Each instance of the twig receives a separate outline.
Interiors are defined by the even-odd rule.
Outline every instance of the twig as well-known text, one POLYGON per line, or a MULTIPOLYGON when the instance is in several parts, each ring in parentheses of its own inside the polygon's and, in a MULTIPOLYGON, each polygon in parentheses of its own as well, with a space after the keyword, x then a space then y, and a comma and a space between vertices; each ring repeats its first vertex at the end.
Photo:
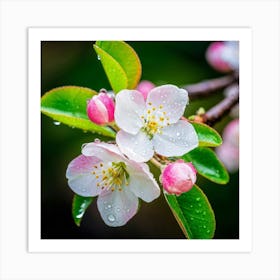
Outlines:
POLYGON ((188 85, 184 87, 188 92, 189 96, 190 99, 193 100, 198 98, 207 96, 216 91, 223 89, 227 87, 238 80, 239 78, 238 73, 234 73, 234 74, 229 75, 219 78, 203 81, 199 83, 191 85, 188 85))
POLYGON ((209 125, 213 125, 214 124, 227 114, 233 107, 235 105, 239 102, 239 87, 237 86, 233 87, 229 95, 219 103, 217 104, 205 113, 206 114, 201 115, 202 119, 203 122, 209 125))

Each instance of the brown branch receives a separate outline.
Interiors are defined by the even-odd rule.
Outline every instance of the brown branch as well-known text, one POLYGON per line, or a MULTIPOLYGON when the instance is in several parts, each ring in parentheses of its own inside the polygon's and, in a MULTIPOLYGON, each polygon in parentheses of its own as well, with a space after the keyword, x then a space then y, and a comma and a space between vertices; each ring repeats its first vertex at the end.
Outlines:
POLYGON ((234 74, 229 75, 219 78, 203 81, 199 83, 191 85, 188 85, 184 87, 188 92, 189 96, 190 99, 193 100, 198 98, 207 96, 216 91, 221 90, 227 87, 233 83, 238 81, 239 77, 238 78, 238 73, 234 73, 234 74))
POLYGON ((240 87, 236 86, 231 88, 230 94, 224 99, 219 103, 206 112, 205 114, 201 115, 202 119, 203 122, 209 125, 213 125, 214 124, 226 115, 233 107, 235 105, 239 102, 239 88, 240 87))

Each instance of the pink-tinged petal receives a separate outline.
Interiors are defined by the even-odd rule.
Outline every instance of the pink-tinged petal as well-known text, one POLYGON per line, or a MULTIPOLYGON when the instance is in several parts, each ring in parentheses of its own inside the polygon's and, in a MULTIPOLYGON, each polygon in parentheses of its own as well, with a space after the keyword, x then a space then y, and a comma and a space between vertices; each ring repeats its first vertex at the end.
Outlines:
POLYGON ((68 180, 68 184, 71 189, 76 193, 82 196, 95 196, 99 194, 101 189, 97 187, 98 181, 92 173, 93 169, 95 164, 96 165, 101 161, 95 157, 88 157, 81 155, 72 160, 69 165, 66 172, 66 176, 68 180))
POLYGON ((115 120, 115 121, 120 128, 125 131, 132 134, 137 134, 140 129, 143 125, 143 121, 140 117, 144 115, 145 107, 145 102, 143 97, 141 93, 135 90, 121 90, 116 96, 115 120))
POLYGON ((126 187, 129 189, 138 197, 147 202, 150 202, 159 197, 160 193, 160 189, 157 183, 152 174, 149 170, 148 165, 144 163, 141 163, 141 164, 130 161, 128 165, 127 164, 127 169, 130 176, 129 179, 129 185, 126 187))
POLYGON ((102 142, 98 143, 92 142, 94 143, 89 143, 84 145, 82 149, 82 154, 86 156, 94 156, 98 158, 104 162, 108 162, 123 161, 123 157, 120 152, 118 148, 115 145, 111 144, 104 143, 102 142))
POLYGON ((97 200, 97 206, 101 216, 104 221, 106 225, 113 227, 117 227, 125 225, 137 212, 138 206, 138 199, 133 193, 128 190, 128 187, 124 186, 122 191, 115 190, 114 192, 110 191, 102 192, 99 196, 97 200))
POLYGON ((69 164, 66 171, 66 178, 69 179, 83 174, 90 173, 92 170, 94 165, 100 162, 100 159, 92 156, 88 156, 80 155, 79 156, 72 160, 69 164))
POLYGON ((146 101, 148 94, 155 86, 152 82, 145 80, 144 80, 140 82, 137 87, 137 90, 142 93, 143 96, 146 101))
POLYGON ((114 115, 115 105, 113 100, 109 95, 105 93, 101 93, 100 95, 99 93, 99 100, 103 103, 106 108, 106 109, 108 116, 108 121, 110 122, 114 121, 114 115))
POLYGON ((155 110, 158 114, 162 113, 170 124, 177 122, 183 114, 186 106, 189 100, 187 91, 185 89, 181 89, 173 85, 165 85, 154 88, 150 91, 148 95, 146 103, 147 105, 147 111, 151 110, 151 111, 155 110))
POLYGON ((153 146, 152 142, 144 132, 140 131, 135 135, 130 134, 122 130, 121 130, 117 133, 116 140, 117 144, 122 153, 126 155, 128 158, 133 160, 137 162, 143 162, 147 161, 152 158, 152 157, 154 153, 153 146))
POLYGON ((174 124, 167 126, 162 129, 162 134, 158 134, 154 135, 153 142, 155 151, 159 154, 165 156, 169 157, 174 156, 181 156, 186 153, 198 146, 198 137, 193 127, 188 121, 181 120, 174 124))

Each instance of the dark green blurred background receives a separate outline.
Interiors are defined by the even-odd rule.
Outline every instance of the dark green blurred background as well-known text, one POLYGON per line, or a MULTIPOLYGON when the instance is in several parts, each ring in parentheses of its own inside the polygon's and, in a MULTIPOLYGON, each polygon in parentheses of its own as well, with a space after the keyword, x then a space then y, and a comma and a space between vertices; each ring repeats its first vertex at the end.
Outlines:
MULTIPOLYGON (((107 140, 99 136, 63 125, 55 125, 52 119, 42 115, 41 150, 41 239, 92 239, 96 238, 135 239, 143 238, 154 239, 178 239, 184 237, 162 195, 156 200, 151 203, 142 202, 140 210, 124 227, 112 228, 105 225, 98 212, 95 201, 89 208, 84 217, 80 227, 76 226, 71 216, 71 206, 73 193, 68 186, 65 174, 67 166, 72 159, 80 154, 82 144, 91 142, 96 138, 107 140)), ((138 54, 142 64, 142 79, 147 79, 158 85, 170 83, 179 86, 198 82, 202 80, 222 76, 208 65, 205 59, 205 51, 210 42, 128 42, 138 54)), ((72 85, 88 87, 97 91, 103 87, 110 91, 110 87, 102 67, 92 47, 94 42, 49 42, 41 42, 42 59, 41 88, 42 95, 46 92, 55 87, 66 85, 72 85)), ((207 195, 215 213, 217 225, 214 239, 239 239, 239 177, 236 173, 231 176, 229 184, 225 185, 218 185, 199 177, 197 183, 207 195)), ((194 114, 199 107, 203 106, 206 110, 223 98, 223 94, 220 92, 208 98, 191 102, 186 111, 187 116, 194 114)), ((214 127, 220 132, 231 118, 227 117, 220 122, 214 127)), ((156 178, 160 174, 156 173, 156 178)))

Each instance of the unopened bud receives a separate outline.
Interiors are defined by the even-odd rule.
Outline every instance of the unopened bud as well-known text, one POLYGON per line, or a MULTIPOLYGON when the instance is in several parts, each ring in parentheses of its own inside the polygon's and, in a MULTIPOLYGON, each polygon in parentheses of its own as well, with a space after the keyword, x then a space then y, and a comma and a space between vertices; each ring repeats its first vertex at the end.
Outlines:
POLYGON ((88 101, 87 108, 87 114, 90 120, 96 124, 100 125, 104 125, 114 121, 114 115, 115 105, 113 100, 108 94, 101 92, 90 100, 88 101))
POLYGON ((238 42, 230 41, 226 42, 215 42, 211 44, 208 48, 206 52, 206 58, 209 64, 215 69, 221 72, 228 72, 236 70, 238 70, 239 66, 239 46, 238 42))
POLYGON ((138 84, 137 90, 142 93, 143 96, 146 101, 147 97, 148 94, 155 86, 152 82, 144 80, 142 81, 138 84))
POLYGON ((164 190, 170 194, 174 194, 179 195, 190 190, 192 188, 196 181, 196 174, 197 172, 192 163, 186 163, 186 162, 182 160, 178 160, 175 162, 171 163, 166 166, 162 172, 161 179, 161 180, 164 190))

